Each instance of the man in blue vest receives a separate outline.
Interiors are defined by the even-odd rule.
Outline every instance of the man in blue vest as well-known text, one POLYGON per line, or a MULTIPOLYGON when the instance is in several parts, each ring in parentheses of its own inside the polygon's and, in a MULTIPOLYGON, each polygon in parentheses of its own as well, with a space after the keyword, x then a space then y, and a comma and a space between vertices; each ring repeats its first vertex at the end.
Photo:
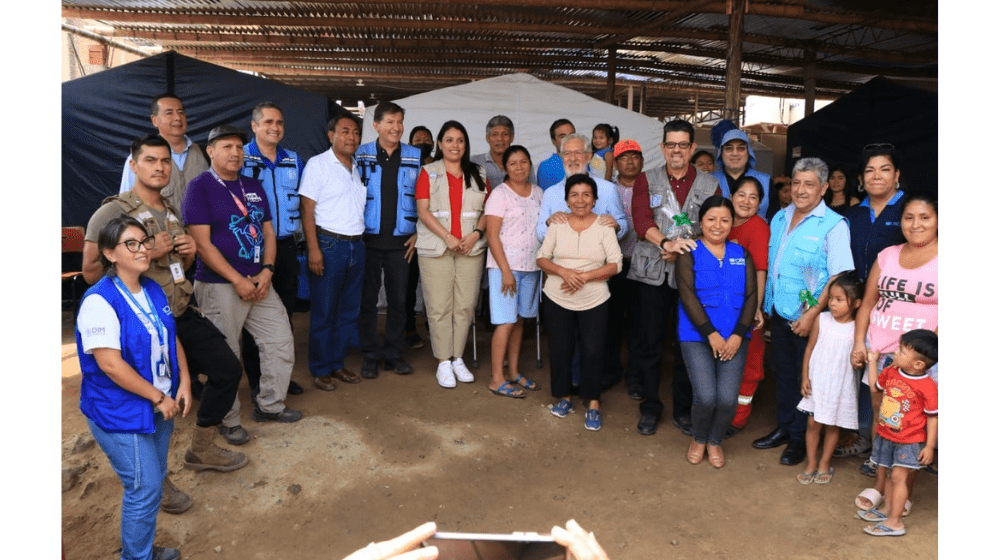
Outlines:
MULTIPOLYGON (((284 135, 283 113, 277 105, 270 101, 260 103, 253 108, 251 126, 254 137, 244 148, 244 162, 241 175, 258 180, 264 188, 268 203, 277 240, 272 287, 285 307, 290 323, 297 299, 298 285, 298 267, 296 235, 300 230, 300 219, 298 190, 304 164, 296 153, 279 145, 284 135)), ((252 336, 245 328, 242 334, 242 353, 244 369, 253 395, 258 394, 261 374, 259 350, 252 336)), ((287 394, 300 395, 304 390, 296 382, 290 380, 287 394)))
POLYGON ((828 166, 819 158, 802 158, 795 164, 792 174, 792 203, 776 213, 770 225, 771 230, 763 312, 771 317, 771 365, 774 372, 778 427, 769 434, 752 442, 756 449, 767 449, 788 443, 780 458, 781 465, 796 465, 805 459, 806 414, 796 408, 801 397, 800 393, 803 356, 813 322, 826 305, 828 280, 837 274, 854 269, 848 224, 842 216, 829 210, 823 200, 828 184, 828 166))
POLYGON ((377 140, 360 146, 355 155, 358 170, 367 190, 367 198, 364 213, 365 266, 360 319, 361 348, 363 359, 361 376, 372 380, 378 376, 378 360, 384 360, 383 369, 400 374, 412 373, 412 367, 402 358, 405 345, 404 330, 406 319, 406 292, 410 264, 414 250, 417 215, 414 195, 416 182, 421 166, 421 150, 402 142, 404 109, 395 103, 383 102, 375 108, 373 126, 378 134, 377 140), (383 345, 377 335, 378 297, 384 274, 387 307, 383 345))
POLYGON ((758 213, 763 219, 766 215, 770 190, 770 175, 753 169, 756 165, 757 161, 748 136, 742 130, 734 129, 725 133, 720 142, 720 147, 717 159, 718 163, 712 175, 718 179, 724 197, 728 199, 738 183, 747 175, 756 178, 764 188, 765 194, 760 203, 758 213))

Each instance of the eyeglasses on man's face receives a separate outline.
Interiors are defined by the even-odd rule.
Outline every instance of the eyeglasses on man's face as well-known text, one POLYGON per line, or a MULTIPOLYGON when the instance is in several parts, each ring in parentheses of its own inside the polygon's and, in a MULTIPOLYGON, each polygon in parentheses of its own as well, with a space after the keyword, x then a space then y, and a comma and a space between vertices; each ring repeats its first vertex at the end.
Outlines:
POLYGON ((680 148, 681 150, 685 150, 691 147, 691 142, 663 142, 663 145, 666 149, 671 150, 676 148, 680 148))

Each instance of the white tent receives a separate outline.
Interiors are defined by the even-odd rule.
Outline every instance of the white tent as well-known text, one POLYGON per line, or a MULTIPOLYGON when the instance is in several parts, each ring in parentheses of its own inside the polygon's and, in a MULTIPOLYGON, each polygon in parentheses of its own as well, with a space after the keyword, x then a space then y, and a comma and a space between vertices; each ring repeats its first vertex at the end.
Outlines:
MULTIPOLYGON (((580 133, 591 136, 594 125, 605 122, 619 128, 621 139, 634 139, 643 149, 646 170, 666 164, 660 148, 663 124, 657 120, 626 109, 602 102, 576 91, 544 81, 524 73, 516 73, 445 88, 395 100, 405 111, 403 142, 408 139, 410 130, 419 124, 429 128, 435 138, 443 122, 456 120, 463 124, 470 135, 471 155, 486 152, 485 125, 491 117, 500 114, 508 116, 515 125, 515 142, 529 149, 535 167, 555 151, 549 136, 549 127, 555 119, 568 118, 580 133)), ((367 107, 365 113, 362 142, 373 142, 377 136, 372 126, 374 107, 367 107)))

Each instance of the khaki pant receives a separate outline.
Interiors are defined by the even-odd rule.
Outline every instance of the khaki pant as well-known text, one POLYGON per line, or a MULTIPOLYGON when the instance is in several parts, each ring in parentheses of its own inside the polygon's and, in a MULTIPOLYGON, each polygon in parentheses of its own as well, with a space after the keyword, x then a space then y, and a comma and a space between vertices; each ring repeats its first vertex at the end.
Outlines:
POLYGON ((426 315, 428 320, 433 355, 439 360, 445 360, 462 357, 474 315, 485 258, 485 252, 475 256, 464 256, 449 250, 439 257, 418 256, 426 315))
MULTIPOLYGON (((262 301, 248 302, 241 299, 232 284, 196 282, 194 288, 199 307, 206 317, 221 331, 236 357, 240 355, 240 335, 244 327, 253 336, 260 351, 261 370, 260 391, 256 401, 261 410, 268 413, 279 413, 285 409, 284 403, 294 363, 294 342, 286 310, 273 288, 262 301)), ((240 405, 238 395, 223 421, 223 425, 229 427, 240 425, 240 405)))

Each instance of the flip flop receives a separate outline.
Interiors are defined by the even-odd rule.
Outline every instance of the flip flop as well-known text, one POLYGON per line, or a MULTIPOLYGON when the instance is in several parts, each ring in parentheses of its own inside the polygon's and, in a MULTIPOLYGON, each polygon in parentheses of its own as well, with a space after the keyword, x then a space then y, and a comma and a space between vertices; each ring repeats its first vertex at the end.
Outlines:
POLYGON ((873 526, 868 526, 863 529, 865 533, 874 536, 900 536, 905 535, 905 528, 897 529, 893 529, 880 523, 873 526))
POLYGON ((506 380, 498 389, 490 389, 490 391, 496 395, 503 397, 516 398, 525 398, 525 394, 506 380))
POLYGON ((855 506, 862 510, 874 509, 880 506, 883 501, 883 495, 874 488, 867 488, 859 493, 855 500, 855 506), (859 500, 863 498, 869 501, 871 505, 867 506, 859 500))
POLYGON ((516 384, 525 389, 532 391, 536 391, 540 389, 539 385, 529 378, 527 378, 522 375, 518 375, 516 379, 510 381, 516 384), (523 379, 526 383, 522 383, 523 379))
POLYGON ((817 474, 816 470, 810 473, 802 472, 796 475, 796 478, 799 483, 803 485, 808 485, 813 483, 817 474))
POLYGON ((827 484, 831 482, 834 471, 834 468, 831 466, 828 472, 816 472, 816 476, 814 480, 815 484, 827 484))
POLYGON ((859 510, 856 515, 857 518, 870 522, 879 523, 887 520, 888 518, 887 514, 875 508, 868 510, 859 510))

